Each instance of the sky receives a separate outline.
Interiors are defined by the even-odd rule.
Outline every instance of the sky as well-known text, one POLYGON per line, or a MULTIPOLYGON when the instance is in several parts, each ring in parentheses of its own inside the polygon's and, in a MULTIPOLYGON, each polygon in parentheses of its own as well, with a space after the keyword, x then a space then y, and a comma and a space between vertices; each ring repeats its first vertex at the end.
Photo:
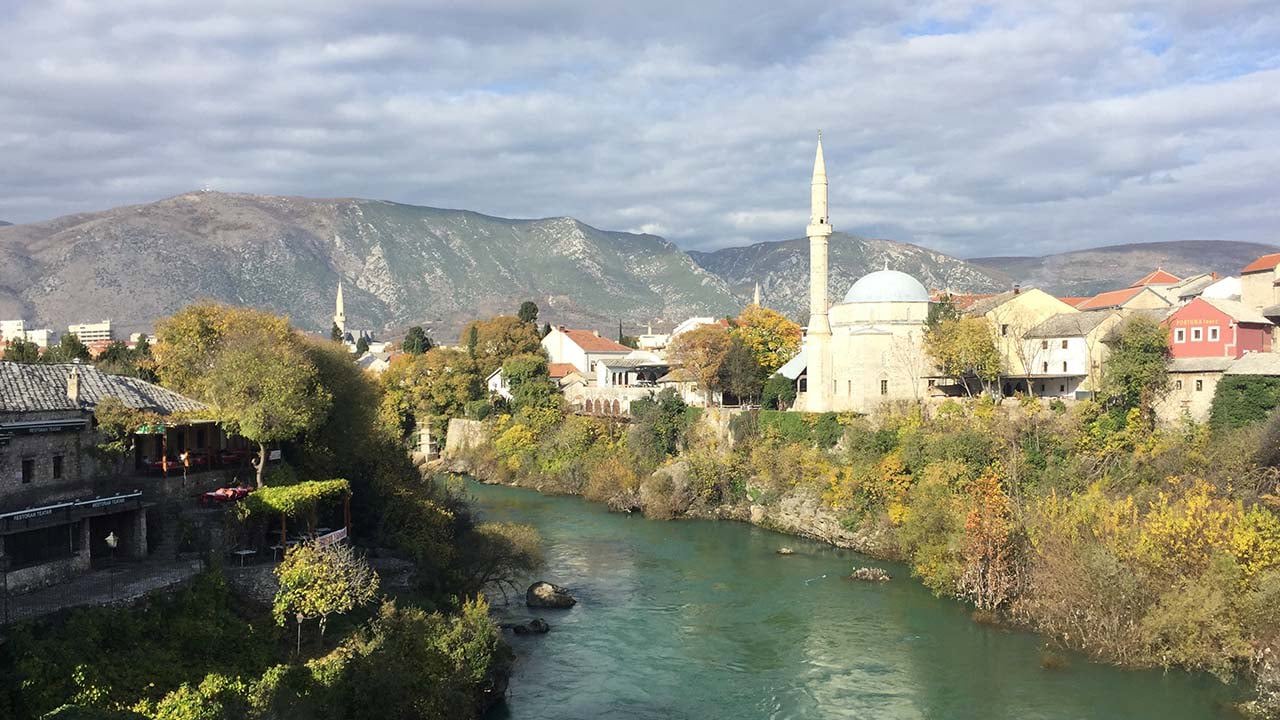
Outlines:
POLYGON ((205 187, 220 191, 382 199, 512 217, 572 216, 599 228, 657 233, 686 248, 705 249, 800 237, 808 219, 809 182, 816 130, 823 129, 835 229, 915 243, 961 257, 1040 254, 1116 243, 1197 239, 1280 242, 1280 4, 1270 0, 1075 1, 1062 3, 869 0, 460 1, 96 0, 0 1, 0 219, 24 222, 158 199, 205 187))

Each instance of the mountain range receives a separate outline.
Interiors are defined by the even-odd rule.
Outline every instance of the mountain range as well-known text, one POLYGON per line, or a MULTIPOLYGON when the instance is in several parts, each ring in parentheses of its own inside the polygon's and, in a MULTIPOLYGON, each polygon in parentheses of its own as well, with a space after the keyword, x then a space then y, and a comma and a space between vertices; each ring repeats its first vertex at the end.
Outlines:
MULTIPOLYGON (((0 228, 0 319, 20 318, 53 328, 110 317, 120 332, 150 330, 156 320, 199 298, 250 305, 286 314, 301 328, 324 332, 330 325, 337 283, 343 281, 348 327, 391 335, 416 322, 427 325, 437 338, 449 342, 470 318, 514 310, 526 298, 538 302, 544 320, 610 331, 621 321, 631 333, 649 323, 665 327, 688 316, 736 314, 760 283, 764 303, 803 321, 807 313, 808 242, 801 238, 707 252, 686 252, 659 236, 596 229, 572 218, 506 219, 477 213, 360 199, 318 199, 201 191, 144 204, 0 228)), ((1064 294, 1128 283, 1161 264, 1174 273, 1203 268, 1231 271, 1270 248, 1246 243, 1169 243, 1123 246, 1037 258, 983 258, 965 261, 910 244, 837 233, 831 237, 831 297, 836 302, 859 276, 886 266, 913 274, 929 287, 960 292, 992 292, 1022 281, 1064 294)))
POLYGON ((1237 275, 1244 266, 1261 255, 1276 252, 1280 248, 1258 243, 1222 241, 1172 241, 1115 245, 1034 257, 988 257, 969 259, 970 263, 991 271, 1006 275, 1025 285, 1035 286, 1055 294, 1067 296, 1087 296, 1109 289, 1127 286, 1158 267, 1181 277, 1206 272, 1216 272, 1222 276, 1237 275))

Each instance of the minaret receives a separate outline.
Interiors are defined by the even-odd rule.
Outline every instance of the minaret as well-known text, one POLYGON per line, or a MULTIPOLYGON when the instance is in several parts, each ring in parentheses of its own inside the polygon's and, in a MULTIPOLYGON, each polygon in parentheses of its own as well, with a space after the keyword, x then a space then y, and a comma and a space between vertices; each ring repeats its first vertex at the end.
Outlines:
POLYGON ((335 314, 332 319, 334 323, 345 336, 346 331, 342 283, 340 279, 338 286, 335 307, 335 314))
POLYGON ((830 407, 830 399, 833 394, 830 345, 831 330, 828 315, 828 240, 832 232, 828 212, 828 186, 820 130, 819 132, 811 188, 811 218, 806 232, 810 245, 810 313, 806 340, 807 388, 805 410, 812 412, 827 412, 830 407))

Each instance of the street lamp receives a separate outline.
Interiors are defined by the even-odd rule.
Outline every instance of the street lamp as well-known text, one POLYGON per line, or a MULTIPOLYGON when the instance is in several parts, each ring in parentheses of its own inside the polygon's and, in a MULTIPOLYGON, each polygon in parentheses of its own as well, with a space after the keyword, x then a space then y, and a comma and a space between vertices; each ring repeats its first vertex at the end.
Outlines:
POLYGON ((111 592, 111 600, 115 601, 115 564, 114 559, 115 553, 119 540, 113 530, 105 539, 105 541, 110 550, 110 563, 109 572, 111 592))

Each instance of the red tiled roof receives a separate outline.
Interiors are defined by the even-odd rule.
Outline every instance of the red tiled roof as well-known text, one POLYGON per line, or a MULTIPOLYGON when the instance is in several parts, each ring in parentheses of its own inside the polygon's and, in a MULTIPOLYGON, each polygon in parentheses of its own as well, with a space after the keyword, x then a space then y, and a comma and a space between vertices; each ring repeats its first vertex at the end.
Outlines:
POLYGON ((1090 299, 1089 297, 1067 296, 1057 298, 1061 301, 1076 308, 1085 301, 1090 299))
POLYGON ((1277 264, 1280 264, 1280 253, 1272 253, 1261 256, 1243 268, 1242 273, 1248 273, 1271 270, 1275 268, 1277 264))
POLYGON ((1135 282, 1129 287, 1136 288, 1151 285, 1166 285, 1178 283, 1181 279, 1174 275, 1165 271, 1161 267, 1157 269, 1135 282))
POLYGON ((949 293, 945 291, 937 290, 931 291, 931 301, 936 302, 940 302, 945 298, 949 297, 953 306, 958 310, 965 311, 974 303, 980 300, 993 297, 993 293, 949 293))
POLYGON ((1145 289, 1145 287, 1132 287, 1119 290, 1107 291, 1098 294, 1076 305, 1078 310, 1101 309, 1120 306, 1127 302, 1145 289))
POLYGON ((571 363, 548 363, 548 374, 551 379, 559 379, 564 377, 573 372, 577 372, 577 368, 571 363))
POLYGON ((577 329, 561 329, 565 334, 575 343, 585 351, 590 352, 616 352, 629 353, 633 349, 601 336, 592 331, 577 329))

